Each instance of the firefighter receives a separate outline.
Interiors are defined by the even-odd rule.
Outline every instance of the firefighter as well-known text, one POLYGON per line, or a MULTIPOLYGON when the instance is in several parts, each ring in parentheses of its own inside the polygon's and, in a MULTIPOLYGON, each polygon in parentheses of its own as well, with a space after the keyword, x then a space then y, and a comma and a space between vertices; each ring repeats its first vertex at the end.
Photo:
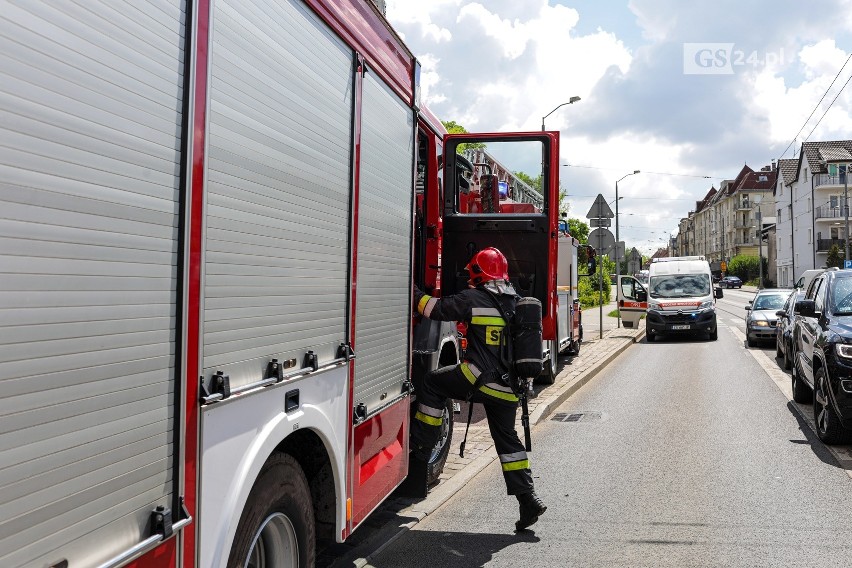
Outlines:
POLYGON ((435 320, 467 323, 467 347, 463 363, 430 372, 425 378, 423 387, 417 394, 417 407, 412 426, 413 459, 422 463, 426 462, 440 435, 443 410, 448 397, 483 404, 492 438, 501 463, 508 494, 517 496, 520 507, 520 516, 515 529, 520 531, 535 523, 547 508, 535 492, 527 453, 514 428, 519 400, 516 390, 523 387, 510 384, 509 374, 500 359, 500 337, 507 325, 494 301, 501 302, 504 313, 514 312, 518 296, 508 280, 508 264, 504 255, 495 248, 485 248, 475 254, 466 267, 469 275, 468 289, 454 295, 441 298, 430 297, 415 287, 415 307, 422 316, 435 320))

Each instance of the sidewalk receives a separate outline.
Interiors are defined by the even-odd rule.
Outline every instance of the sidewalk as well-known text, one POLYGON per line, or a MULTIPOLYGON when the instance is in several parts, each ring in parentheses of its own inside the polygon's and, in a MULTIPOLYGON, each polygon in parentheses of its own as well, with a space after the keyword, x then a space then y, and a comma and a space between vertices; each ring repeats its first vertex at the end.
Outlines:
MULTIPOLYGON (((468 482, 497 458, 484 416, 475 417, 468 433, 464 458, 459 456, 459 446, 462 440, 467 413, 466 407, 462 404, 462 412, 455 415, 456 420, 450 452, 438 485, 431 489, 426 498, 417 500, 392 496, 373 516, 366 521, 368 535, 359 535, 360 527, 342 547, 351 546, 349 551, 336 550, 337 559, 329 566, 335 568, 364 567, 369 564, 369 555, 379 551, 445 503, 468 482)), ((599 307, 583 311, 584 338, 579 355, 574 357, 560 357, 560 371, 553 385, 535 385, 536 397, 529 400, 530 421, 531 429, 548 418, 559 406, 610 362, 645 335, 644 320, 637 329, 617 328, 617 320, 606 315, 616 307, 614 302, 604 306, 603 337, 600 337, 599 307), (595 324, 593 333, 586 323, 595 324)), ((517 426, 518 434, 524 436, 519 411, 517 426)))

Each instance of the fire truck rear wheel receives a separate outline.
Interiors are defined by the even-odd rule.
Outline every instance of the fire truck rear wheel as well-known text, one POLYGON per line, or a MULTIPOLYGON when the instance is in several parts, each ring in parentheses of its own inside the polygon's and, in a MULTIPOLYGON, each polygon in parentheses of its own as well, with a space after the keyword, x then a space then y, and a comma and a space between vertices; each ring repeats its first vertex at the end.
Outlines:
POLYGON ((262 469, 253 487, 241 516, 228 562, 228 568, 275 568, 280 567, 313 568, 315 561, 315 535, 314 512, 308 483, 301 467, 292 456, 280 452, 272 455, 262 469))
POLYGON ((432 450, 427 466, 427 471, 426 480, 427 486, 432 486, 438 483, 441 474, 449 454, 452 438, 454 422, 454 415, 453 400, 448 400, 445 405, 441 429, 441 434, 436 445, 432 450))

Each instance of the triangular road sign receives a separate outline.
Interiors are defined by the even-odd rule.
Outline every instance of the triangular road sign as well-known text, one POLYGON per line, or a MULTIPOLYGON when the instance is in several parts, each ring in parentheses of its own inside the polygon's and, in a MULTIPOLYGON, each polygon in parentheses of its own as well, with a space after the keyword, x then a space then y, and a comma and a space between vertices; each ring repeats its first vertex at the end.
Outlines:
POLYGON ((614 218, 614 214, 605 200, 602 194, 598 194, 596 199, 586 216, 587 219, 608 218, 614 218))

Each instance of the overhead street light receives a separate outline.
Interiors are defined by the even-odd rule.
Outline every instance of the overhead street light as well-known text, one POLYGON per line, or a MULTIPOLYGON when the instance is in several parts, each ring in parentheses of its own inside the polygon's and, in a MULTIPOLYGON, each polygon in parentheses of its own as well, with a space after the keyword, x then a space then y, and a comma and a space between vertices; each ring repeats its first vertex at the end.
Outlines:
POLYGON ((541 127, 542 131, 545 131, 545 119, 549 116, 554 112, 563 106, 567 105, 572 104, 581 100, 580 96, 572 96, 568 101, 561 104, 542 117, 542 123, 541 127))

